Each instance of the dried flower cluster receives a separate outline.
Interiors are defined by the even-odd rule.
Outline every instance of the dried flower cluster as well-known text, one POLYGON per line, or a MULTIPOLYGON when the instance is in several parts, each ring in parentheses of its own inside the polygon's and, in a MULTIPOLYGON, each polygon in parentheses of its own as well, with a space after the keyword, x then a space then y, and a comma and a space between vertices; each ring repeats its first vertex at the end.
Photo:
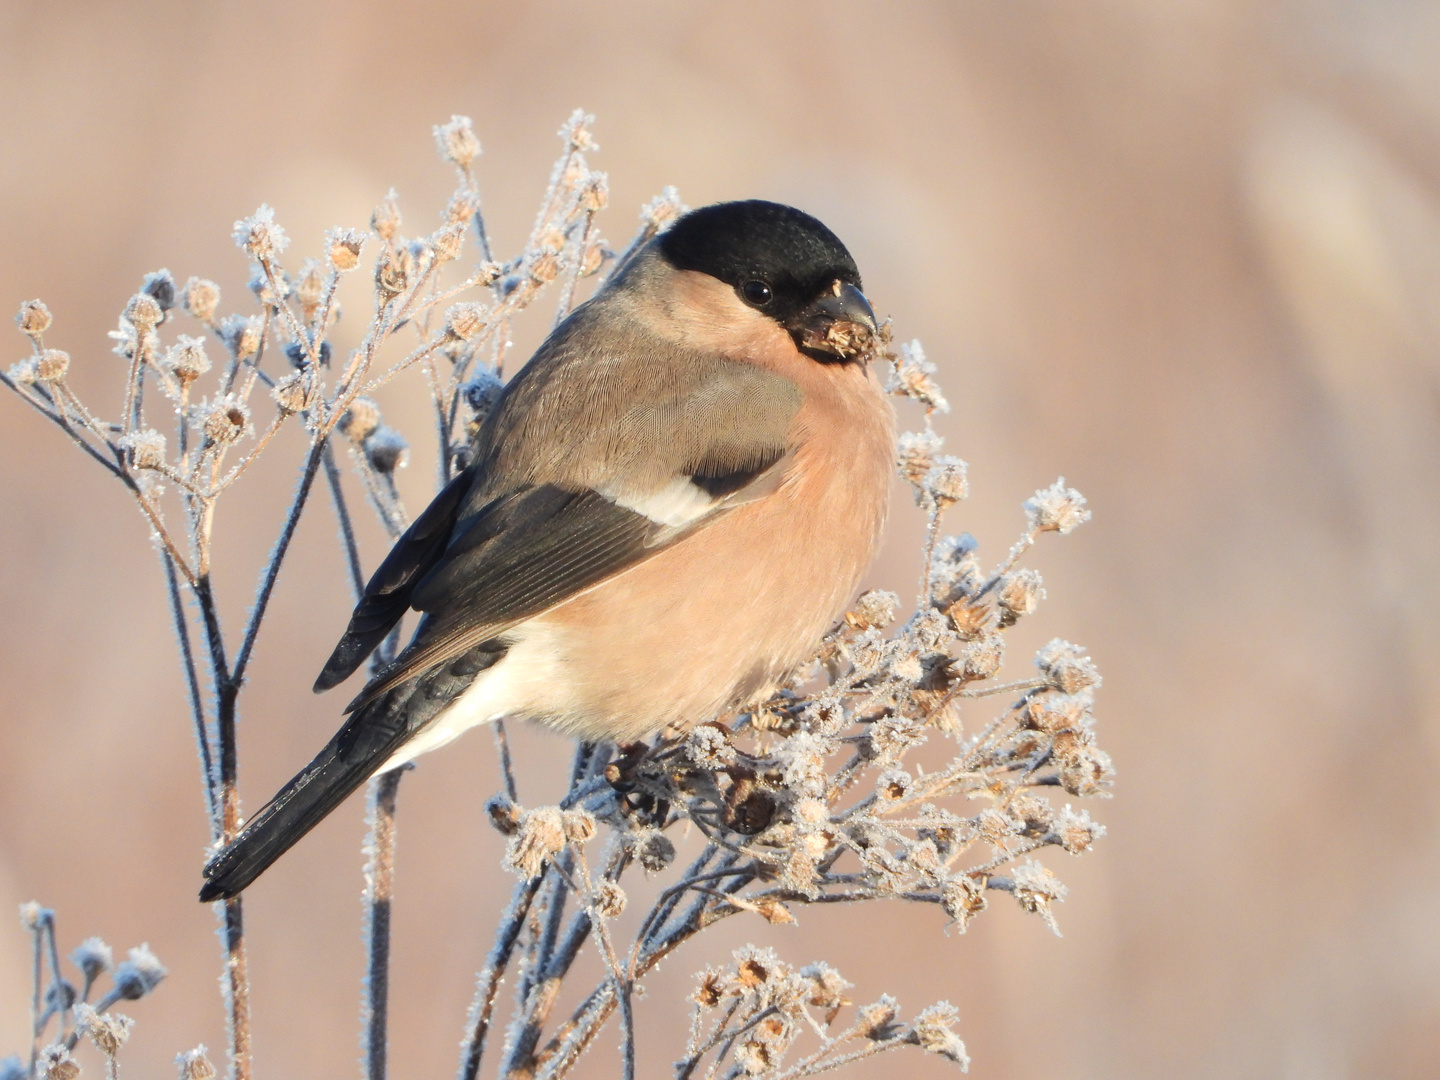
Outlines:
MULTIPOLYGON (((1096 743, 1093 698, 1101 677, 1083 649, 1057 638, 1035 654, 1033 674, 1001 682, 1007 631, 1045 598, 1039 573, 1016 565, 1043 531, 1067 532, 1090 517, 1082 496, 1059 481, 1024 503, 1027 529, 998 566, 983 568, 972 536, 942 536, 942 516, 965 495, 965 463, 941 454, 942 439, 927 426, 930 413, 947 407, 917 344, 893 354, 883 331, 874 348, 896 373, 890 389, 926 407, 927 427, 900 438, 896 464, 930 517, 924 583, 919 609, 895 629, 899 598, 886 592, 865 593, 821 645, 815 660, 757 709, 629 748, 583 748, 564 804, 524 809, 505 796, 491 802, 491 820, 510 837, 506 865, 520 877, 511 913, 521 981, 501 1075, 562 1076, 616 1009, 628 1026, 631 997, 643 976, 684 941, 724 917, 746 913, 776 925, 796 922, 806 904, 900 900, 936 905, 954 930, 963 933, 998 891, 1059 933, 1054 910, 1066 888, 1034 855, 1047 847, 1078 856, 1105 832, 1084 809, 1052 803, 1052 791, 1077 799, 1106 794, 1114 770, 1096 743), (540 1040, 562 978, 589 929, 614 916, 599 901, 633 863, 654 874, 670 867, 677 849, 665 832, 686 824, 702 833, 705 848, 655 899, 627 951, 613 952, 610 977, 586 996, 548 1042, 540 1040), (610 828, 593 876, 586 863, 586 845, 564 824, 582 808, 610 828), (567 931, 549 935, 526 928, 527 903, 553 919, 568 890, 580 899, 567 931), (913 760, 931 743, 948 744, 948 760, 927 770, 913 760)), ((764 950, 740 952, 733 972, 706 972, 701 979, 691 1040, 676 1075, 689 1078, 711 1054, 706 1076, 801 1077, 900 1046, 915 1046, 967 1065, 950 1005, 935 1005, 903 1024, 889 998, 852 1013, 838 1028, 844 982, 823 963, 795 971, 764 950), (820 1042, 791 1061, 786 1053, 807 1033, 820 1042)), ((491 956, 472 1015, 473 1041, 481 1039, 506 954, 491 956)))
POLYGON ((56 933, 55 912, 31 901, 20 906, 20 925, 31 934, 33 955, 32 978, 31 1047, 28 1067, 17 1054, 0 1061, 0 1080, 74 1080, 82 1070, 71 1054, 82 1037, 87 1038, 105 1058, 108 1078, 116 1077, 118 1052, 127 1040, 134 1023, 129 1017, 109 1011, 121 1000, 136 1001, 151 994, 168 973, 146 944, 130 949, 126 959, 116 964, 112 949, 98 937, 87 938, 68 956, 80 976, 80 988, 63 974, 56 933), (112 984, 93 1004, 89 999, 99 980, 108 973, 112 984), (56 1025, 52 1040, 46 1042, 52 1019, 56 1025))
MULTIPOLYGON (((498 1074, 539 1079, 566 1075, 617 1011, 623 1032, 623 1075, 634 1077, 635 992, 656 964, 706 927, 735 914, 791 924, 809 904, 900 900, 932 905, 962 933, 997 891, 1051 926, 1066 889, 1034 856, 1046 847, 1079 855, 1104 831, 1085 810, 1052 803, 1057 788, 1074 800, 1105 794, 1113 770, 1096 743, 1092 701, 1100 677, 1082 648, 1055 639, 1034 657, 1035 671, 1001 682, 1007 631, 1046 597, 1039 573, 1018 563, 1043 532, 1067 533, 1090 517, 1083 498, 1060 481, 1025 501, 1026 530, 999 565, 985 569, 970 535, 944 536, 942 516, 969 494, 966 462, 944 454, 930 417, 949 408, 919 342, 892 348, 888 324, 872 343, 873 362, 890 366, 890 391, 924 407, 924 428, 900 437, 896 465, 929 520, 918 608, 896 626, 900 600, 888 592, 863 595, 807 665, 760 707, 634 746, 580 745, 559 806, 521 806, 503 725, 495 726, 506 790, 488 804, 489 820, 508 838, 504 864, 517 878, 467 1020, 460 1078, 477 1076, 506 970, 516 989, 498 1074), (553 1024, 573 961, 593 941, 607 974, 553 1024), (701 851, 679 860, 686 830, 699 835, 701 851), (621 884, 636 863, 651 879, 621 884)), ((340 226, 327 233, 319 257, 281 264, 292 243, 267 205, 234 225, 234 241, 252 263, 247 310, 224 315, 219 288, 208 280, 147 274, 112 335, 124 368, 123 393, 111 420, 79 398, 70 385, 71 356, 46 344, 52 315, 39 300, 22 305, 17 321, 31 352, 0 379, 127 487, 153 532, 171 600, 216 846, 233 838, 241 818, 236 778, 235 706, 278 573, 316 477, 323 475, 339 519, 344 570, 357 593, 365 579, 334 444, 345 446, 359 487, 392 537, 409 522, 393 479, 411 445, 382 415, 372 392, 405 371, 418 370, 434 410, 439 484, 470 460, 470 442, 503 388, 512 321, 550 286, 558 322, 572 309, 580 283, 620 264, 684 210, 670 188, 642 209, 639 233, 616 257, 595 224, 608 199, 605 176, 589 168, 591 118, 577 112, 560 131, 563 147, 524 249, 503 261, 491 250, 474 169, 481 147, 464 116, 434 128, 436 146, 459 180, 435 230, 407 238, 395 192, 378 203, 366 231, 340 226), (288 421, 302 426, 308 441, 298 485, 236 649, 228 652, 210 582, 218 502, 288 421), (336 341, 341 281, 361 268, 370 259, 371 313, 350 347, 336 341), (192 333, 170 333, 183 314, 192 333)), ((952 1007, 938 1003, 904 1020, 890 997, 853 1009, 844 979, 824 963, 794 969, 769 951, 747 946, 731 967, 702 974, 677 1076, 803 1077, 904 1045, 967 1065, 952 1007)), ((86 981, 79 996, 59 975, 50 925, 51 987, 41 1003, 38 979, 42 917, 37 908, 37 1041, 29 1074, 68 1079, 79 1071, 68 1051, 85 1034, 112 1063, 130 1028, 107 1007, 148 993, 164 972, 143 947, 114 969, 112 990, 82 1013, 93 980, 110 967, 109 950, 93 938, 73 955, 86 981), (45 1050, 38 1034, 56 1014, 63 1038, 45 1050)), ((366 850, 366 1074, 383 1077, 397 770, 371 783, 366 850)), ((231 1076, 249 1077, 249 1011, 241 899, 220 903, 231 1076)), ((200 1080, 215 1074, 201 1047, 176 1059, 182 1077, 200 1080)), ((393 657, 393 635, 376 659, 393 657)))

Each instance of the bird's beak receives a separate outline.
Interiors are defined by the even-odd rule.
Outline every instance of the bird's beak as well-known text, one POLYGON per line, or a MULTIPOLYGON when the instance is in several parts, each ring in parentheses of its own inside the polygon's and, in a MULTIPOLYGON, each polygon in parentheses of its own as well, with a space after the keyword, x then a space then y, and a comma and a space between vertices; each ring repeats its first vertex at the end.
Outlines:
POLYGON ((797 314, 791 326, 791 332, 799 349, 816 359, 824 361, 847 361, 856 359, 864 354, 877 330, 875 315, 865 295, 852 284, 836 280, 825 294, 797 314))

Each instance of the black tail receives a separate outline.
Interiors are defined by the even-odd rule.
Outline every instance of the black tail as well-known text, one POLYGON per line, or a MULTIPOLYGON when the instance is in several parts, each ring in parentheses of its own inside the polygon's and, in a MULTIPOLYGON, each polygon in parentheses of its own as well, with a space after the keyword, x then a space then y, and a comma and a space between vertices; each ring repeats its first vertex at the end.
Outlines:
POLYGON ((378 741, 363 754, 344 754, 342 746, 349 724, 325 748, 264 807, 246 825, 238 837, 206 865, 199 898, 203 902, 231 898, 245 889, 248 885, 367 780, 405 740, 408 733, 402 729, 391 740, 378 741))
POLYGON ((205 866, 201 902, 235 897, 377 771, 411 737, 434 718, 475 680, 477 675, 503 657, 504 647, 489 641, 390 690, 352 714, 344 726, 315 759, 248 822, 238 836, 205 866))

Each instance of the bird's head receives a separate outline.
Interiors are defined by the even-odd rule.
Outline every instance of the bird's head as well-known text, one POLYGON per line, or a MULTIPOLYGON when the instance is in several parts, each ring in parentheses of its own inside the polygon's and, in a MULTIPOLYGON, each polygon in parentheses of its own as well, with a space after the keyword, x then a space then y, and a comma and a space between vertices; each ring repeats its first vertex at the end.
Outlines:
POLYGON ((852 256, 835 234, 815 218, 789 206, 757 200, 713 204, 687 213, 656 241, 659 256, 674 269, 707 275, 728 287, 743 307, 736 314, 761 317, 779 325, 789 334, 797 349, 816 362, 842 363, 864 358, 877 328, 874 312, 861 290, 860 275, 852 256))

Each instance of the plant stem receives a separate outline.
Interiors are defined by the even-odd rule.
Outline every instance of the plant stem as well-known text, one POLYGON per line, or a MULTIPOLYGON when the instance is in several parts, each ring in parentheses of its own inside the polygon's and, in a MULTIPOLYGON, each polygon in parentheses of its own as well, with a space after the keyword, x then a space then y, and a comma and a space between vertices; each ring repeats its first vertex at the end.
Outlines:
POLYGON ((244 942, 242 901, 239 896, 223 902, 223 936, 226 952, 224 991, 229 1009, 227 1024, 229 1075, 230 1080, 251 1080, 251 1042, 248 975, 244 942))
POLYGON ((482 1062, 485 1043, 499 986, 519 938, 534 899, 549 871, 548 866, 533 878, 517 883, 511 902, 500 922, 494 943, 482 970, 477 978, 477 989, 471 1007, 458 1075, 459 1080, 475 1080, 482 1062))
POLYGON ((323 436, 318 436, 307 456, 298 487, 279 537, 264 571, 260 588, 237 656, 231 678, 237 690, 243 678, 262 621, 282 564, 305 506, 316 474, 322 462, 327 439, 323 436))
POLYGON ((370 832, 366 844, 369 860, 365 872, 366 883, 365 898, 368 963, 362 1003, 362 1026, 365 1033, 365 1063, 367 1080, 385 1080, 387 1063, 387 1030, 388 974, 394 863, 396 801, 400 779, 408 767, 400 767, 372 778, 368 786, 370 832))

